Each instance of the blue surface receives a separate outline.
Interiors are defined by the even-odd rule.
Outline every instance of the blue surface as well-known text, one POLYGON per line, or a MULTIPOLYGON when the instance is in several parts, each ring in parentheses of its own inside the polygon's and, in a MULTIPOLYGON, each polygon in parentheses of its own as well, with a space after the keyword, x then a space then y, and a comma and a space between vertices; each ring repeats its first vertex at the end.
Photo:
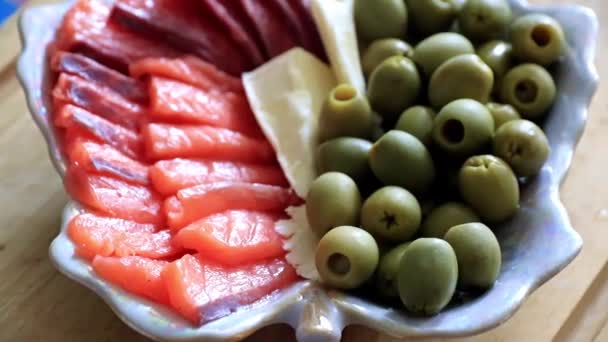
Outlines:
POLYGON ((0 0, 0 25, 18 9, 18 5, 14 1, 0 0))

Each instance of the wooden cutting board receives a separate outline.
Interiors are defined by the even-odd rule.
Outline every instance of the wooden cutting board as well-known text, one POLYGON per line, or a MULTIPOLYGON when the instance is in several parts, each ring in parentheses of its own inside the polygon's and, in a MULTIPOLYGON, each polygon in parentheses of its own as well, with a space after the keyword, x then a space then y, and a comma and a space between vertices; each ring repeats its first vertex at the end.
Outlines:
MULTIPOLYGON (((43 139, 29 117, 22 92, 15 75, 15 60, 20 48, 14 16, 0 28, 0 202, 2 225, 0 232, 0 341, 91 341, 150 341, 125 326, 98 297, 88 290, 63 276, 54 269, 47 256, 48 245, 58 230, 61 210, 66 201, 60 182, 48 159, 43 139)), ((572 169, 562 188, 562 198, 571 216, 573 224, 585 240, 583 250, 571 265, 532 295, 511 320, 493 330, 465 341, 608 341, 608 268, 606 264, 608 257, 608 177, 604 177, 608 169, 608 133, 608 87, 602 82, 591 106, 589 124, 575 155, 572 169)), ((252 336, 248 341, 294 341, 292 330, 284 325, 266 328, 252 336)), ((597 64, 601 78, 608 81, 608 26, 602 26, 599 40, 597 64)), ((535 0, 534 3, 560 3, 575 2, 595 9, 601 23, 608 23, 608 3, 604 0, 535 0)), ((395 341, 364 328, 352 327, 344 332, 344 341, 395 341)), ((30 3, 49 3, 43 0, 30 3)))

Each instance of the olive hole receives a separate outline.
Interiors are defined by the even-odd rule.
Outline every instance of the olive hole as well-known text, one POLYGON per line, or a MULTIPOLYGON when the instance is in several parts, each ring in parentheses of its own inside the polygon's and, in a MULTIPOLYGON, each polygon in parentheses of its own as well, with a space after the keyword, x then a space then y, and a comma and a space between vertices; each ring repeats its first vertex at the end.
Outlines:
POLYGON ((544 47, 550 44, 551 40, 551 32, 549 27, 545 25, 539 25, 535 27, 534 28, 531 33, 532 40, 540 47, 544 47))
POLYGON ((465 133, 463 124, 459 121, 454 119, 448 119, 444 124, 442 128, 442 134, 449 143, 453 144, 457 144, 461 142, 464 138, 464 133, 465 133))
POLYGON ((525 103, 532 103, 537 98, 538 92, 538 88, 536 84, 531 80, 525 79, 517 83, 515 89, 515 95, 520 102, 525 103))
POLYGON ((485 21, 485 17, 483 15, 479 14, 476 15, 476 19, 479 23, 483 23, 485 21))
POLYGON ((337 87, 334 92, 334 98, 339 101, 349 101, 356 97, 357 92, 355 88, 351 86, 347 85, 343 85, 338 87, 337 87))
POLYGON ((345 255, 338 253, 333 253, 328 259, 328 268, 334 273, 339 275, 343 275, 347 274, 350 270, 350 263, 349 259, 345 255))

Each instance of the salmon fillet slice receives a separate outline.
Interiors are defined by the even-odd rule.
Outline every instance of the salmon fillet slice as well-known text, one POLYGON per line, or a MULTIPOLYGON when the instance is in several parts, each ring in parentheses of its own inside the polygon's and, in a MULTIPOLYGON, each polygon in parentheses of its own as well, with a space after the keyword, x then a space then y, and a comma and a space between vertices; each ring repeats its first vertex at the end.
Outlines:
POLYGON ((225 32, 221 30, 221 26, 211 13, 201 11, 197 0, 157 0, 153 1, 143 0, 118 0, 115 4, 111 15, 113 20, 130 29, 151 38, 166 41, 183 51, 196 55, 214 64, 219 68, 233 75, 239 75, 253 66, 247 58, 225 32))
POLYGON ((100 144, 95 142, 82 139, 77 139, 68 145, 67 150, 68 159, 72 163, 84 168, 87 172, 109 176, 124 180, 128 182, 143 185, 149 185, 149 180, 148 173, 149 167, 136 160, 130 158, 109 145, 105 144, 100 144))
POLYGON ((173 48, 160 40, 153 40, 120 27, 111 21, 108 21, 111 8, 102 1, 98 0, 78 0, 66 14, 57 35, 54 48, 60 51, 67 51, 80 53, 92 58, 112 68, 125 73, 128 71, 128 65, 140 59, 148 57, 177 57, 183 53, 173 48))
POLYGON ((51 68, 54 72, 67 74, 79 77, 88 81, 93 82, 96 86, 105 88, 120 95, 126 99, 137 103, 144 104, 148 102, 148 95, 147 90, 142 82, 118 72, 90 58, 80 54, 65 52, 57 52, 53 57, 51 61, 51 68))
POLYGON ((67 169, 64 181, 66 190, 74 199, 87 206, 106 215, 142 223, 147 223, 159 226, 163 225, 164 219, 161 208, 162 202, 159 195, 147 187, 128 183, 124 181, 107 176, 90 174, 80 167, 72 164, 67 169))
POLYGON ((166 199, 164 205, 169 227, 173 230, 178 230, 195 221, 204 217, 232 209, 240 209, 262 211, 281 211, 291 205, 295 205, 302 202, 291 189, 278 186, 237 182, 218 182, 209 184, 204 184, 185 189, 179 190, 176 195, 166 199))
POLYGON ((228 129, 202 125, 174 125, 150 123, 144 126, 142 133, 147 156, 153 160, 158 160, 176 158, 204 158, 248 162, 270 163, 276 160, 274 151, 271 146, 266 140, 254 138, 228 129))
POLYGON ((69 104, 61 107, 55 113, 54 123, 57 127, 66 129, 64 142, 64 146, 68 146, 74 141, 81 138, 92 139, 98 142, 107 144, 115 148, 130 158, 140 160, 143 158, 143 143, 140 137, 136 132, 112 123, 107 120, 81 108, 69 104))
POLYGON ((128 100, 116 93, 108 89, 104 89, 93 83, 78 77, 65 74, 61 74, 52 92, 55 108, 58 108, 65 104, 71 104, 83 108, 100 116, 111 122, 132 130, 137 130, 140 123, 146 115, 146 111, 144 107, 128 100))
POLYGON ((244 163, 225 161, 218 161, 176 158, 176 159, 165 160, 159 161, 150 167, 149 174, 152 185, 159 193, 166 196, 173 195, 179 190, 201 184, 212 183, 227 181, 237 181, 249 183, 259 183, 287 187, 288 183, 280 167, 274 164, 266 165, 244 163))
POLYGON ((293 268, 282 258, 263 261, 256 263, 232 267, 225 267, 205 259, 204 255, 198 254, 196 255, 185 255, 180 259, 166 266, 162 273, 162 277, 167 287, 171 304, 180 314, 195 324, 202 324, 226 316, 244 305, 250 304, 258 300, 276 290, 284 288, 298 280, 293 268))
POLYGON ((192 85, 206 91, 216 91, 221 93, 232 92, 244 94, 244 89, 240 79, 230 75, 218 69, 212 64, 193 56, 186 55, 180 58, 144 58, 130 65, 129 70, 131 77, 140 78, 147 75, 154 75, 172 79, 192 85))
POLYGON ((263 135, 257 123, 245 96, 228 93, 223 94, 216 91, 204 91, 184 83, 159 77, 151 77, 149 85, 150 99, 150 115, 153 120, 167 122, 191 124, 202 124, 234 130, 251 136, 262 137, 263 135))
POLYGON ((137 256, 119 257, 108 257, 98 256, 93 259, 92 265, 95 272, 104 279, 119 286, 128 291, 152 300, 169 306, 170 302, 167 289, 161 275, 163 270, 168 266, 169 262, 161 260, 155 260, 137 256))
POLYGON ((269 258, 278 257, 285 253, 282 247, 282 238, 274 231, 275 223, 281 216, 273 213, 242 210, 231 210, 224 212, 218 213, 201 219, 180 230, 174 237, 174 243, 186 249, 192 249, 224 265, 236 266, 269 258))

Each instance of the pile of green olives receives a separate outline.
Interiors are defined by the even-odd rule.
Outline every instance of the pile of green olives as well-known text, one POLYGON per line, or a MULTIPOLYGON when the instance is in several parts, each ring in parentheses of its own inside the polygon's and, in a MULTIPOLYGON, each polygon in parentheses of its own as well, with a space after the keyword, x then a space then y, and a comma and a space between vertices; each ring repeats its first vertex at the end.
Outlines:
POLYGON ((568 49, 563 29, 555 19, 543 14, 528 14, 515 18, 506 0, 355 0, 354 18, 362 50, 361 63, 367 82, 367 91, 363 94, 350 84, 340 84, 327 96, 319 120, 319 144, 316 157, 319 176, 312 184, 306 200, 307 218, 312 229, 320 237, 315 260, 321 281, 328 286, 343 289, 374 286, 383 298, 400 300, 408 311, 421 315, 436 315, 451 301, 456 291, 484 290, 492 287, 501 270, 501 248, 491 227, 509 220, 519 209, 520 187, 539 173, 550 154, 549 142, 540 126, 556 99, 556 85, 547 67, 559 61, 568 49))

